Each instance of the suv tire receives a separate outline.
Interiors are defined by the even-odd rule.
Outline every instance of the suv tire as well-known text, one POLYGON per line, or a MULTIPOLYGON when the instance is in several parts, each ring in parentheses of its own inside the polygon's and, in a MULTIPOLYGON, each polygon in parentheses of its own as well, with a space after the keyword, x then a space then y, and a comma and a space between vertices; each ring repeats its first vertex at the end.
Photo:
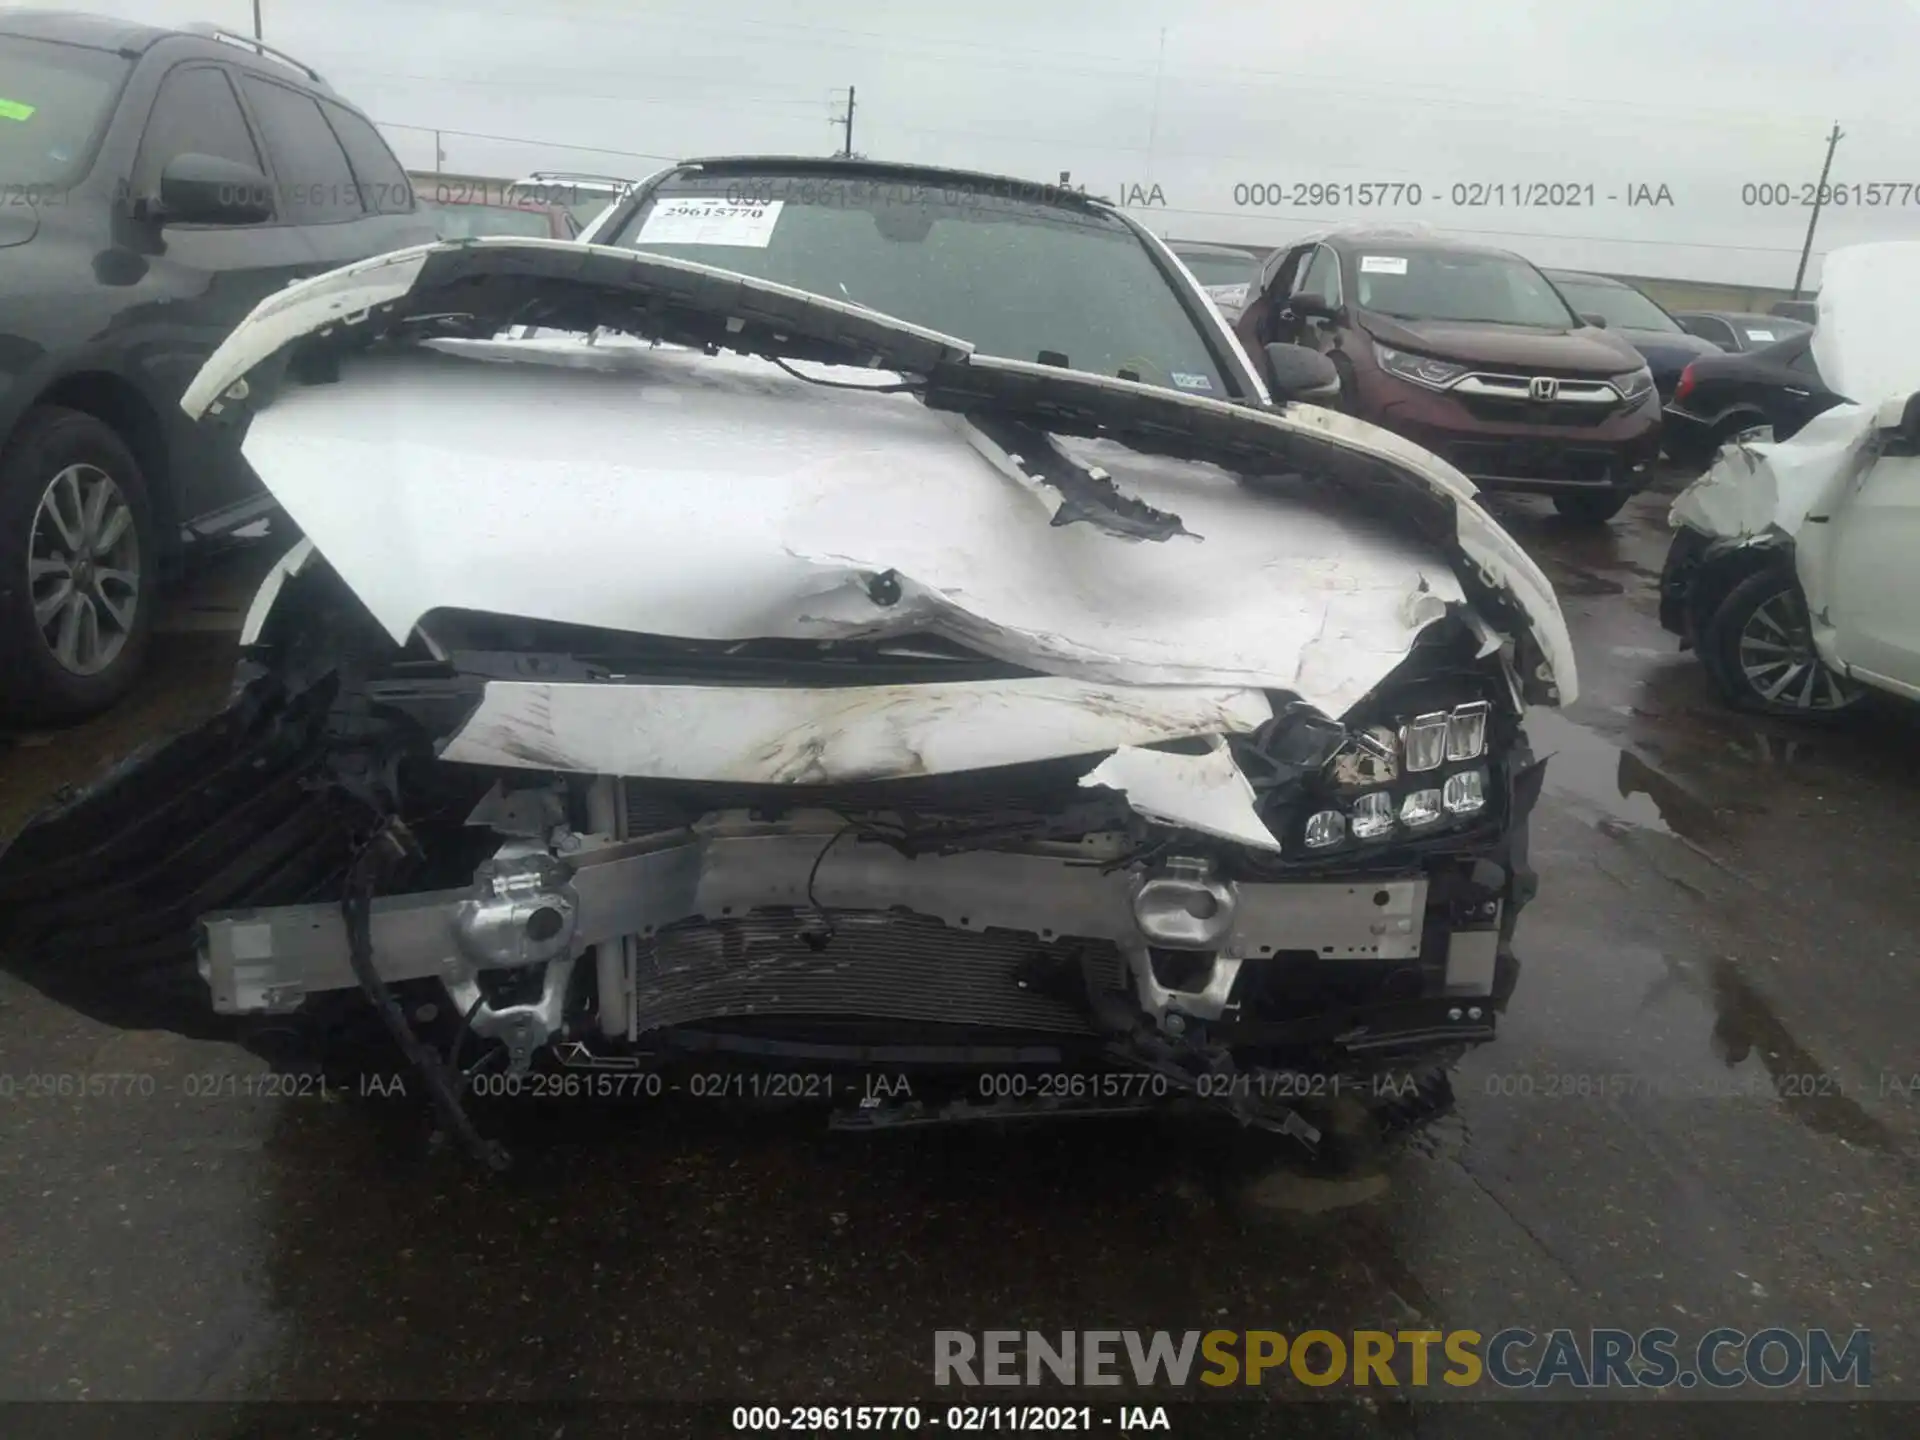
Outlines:
POLYGON ((1631 492, 1621 489, 1600 491, 1577 491, 1553 496, 1553 502, 1559 514, 1570 521, 1582 524, 1603 524, 1611 521, 1626 504, 1631 492))
POLYGON ((26 413, 0 456, 0 675, 5 675, 0 710, 9 720, 68 722, 102 711, 119 700, 136 680, 148 650, 156 598, 159 555, 149 498, 138 462, 117 433, 93 415, 61 407, 39 406, 26 413))
POLYGON ((1746 577, 1725 598, 1705 624, 1701 649, 1707 672, 1728 704, 1750 712, 1821 722, 1830 721, 1855 709, 1867 693, 1860 685, 1832 672, 1813 649, 1805 599, 1790 569, 1773 566, 1746 577))

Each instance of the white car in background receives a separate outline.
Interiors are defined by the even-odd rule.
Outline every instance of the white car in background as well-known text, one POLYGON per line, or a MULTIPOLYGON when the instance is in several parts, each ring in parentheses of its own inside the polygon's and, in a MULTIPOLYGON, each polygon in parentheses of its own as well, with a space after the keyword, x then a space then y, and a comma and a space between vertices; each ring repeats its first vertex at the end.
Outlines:
POLYGON ((1819 371, 1833 390, 1860 399, 1826 410, 1783 442, 1732 443, 1671 508, 1676 534, 1663 575, 1661 622, 1696 650, 1719 691, 1737 708, 1817 719, 1852 709, 1873 689, 1920 700, 1920 353, 1912 339, 1920 310, 1920 242, 1890 242, 1843 248, 1826 256, 1812 351, 1819 371))

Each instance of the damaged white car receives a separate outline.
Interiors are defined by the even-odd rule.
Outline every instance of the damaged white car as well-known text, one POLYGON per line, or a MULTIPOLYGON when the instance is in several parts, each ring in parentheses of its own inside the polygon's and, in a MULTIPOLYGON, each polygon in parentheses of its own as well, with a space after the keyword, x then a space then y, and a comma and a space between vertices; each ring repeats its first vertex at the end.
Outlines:
POLYGON ((1817 415, 1785 442, 1736 442, 1724 448, 1712 468, 1677 499, 1670 515, 1676 531, 1662 577, 1661 622, 1697 651, 1714 685, 1731 705, 1763 713, 1819 719, 1847 712, 1873 689, 1920 700, 1920 376, 1912 335, 1920 310, 1920 242, 1891 242, 1843 248, 1825 257, 1813 351, 1820 372, 1836 392, 1857 398, 1817 415))
MULTIPOLYGON (((1236 340, 1163 244, 1114 206, 1021 182, 859 162, 689 162, 647 182, 589 245, 502 237, 413 248, 300 283, 262 304, 210 361, 183 403, 205 425, 245 427, 244 452, 303 535, 254 600, 231 708, 31 825, 0 859, 10 962, 53 995, 130 1023, 190 1025, 192 1012, 328 1027, 374 1016, 425 1077, 447 1128, 494 1161, 467 1104, 478 1075, 659 1073, 697 1062, 778 1078, 887 1072, 911 1088, 834 1115, 856 1125, 1205 1105, 1307 1142, 1406 1131, 1445 1103, 1448 1065, 1493 1033, 1515 982, 1514 919, 1534 889, 1525 833, 1541 776, 1520 724, 1525 705, 1569 702, 1577 684, 1566 626, 1548 582, 1446 463, 1378 428, 1264 394, 1236 340)), ((814 1078, 791 1093, 853 1094, 814 1078)))

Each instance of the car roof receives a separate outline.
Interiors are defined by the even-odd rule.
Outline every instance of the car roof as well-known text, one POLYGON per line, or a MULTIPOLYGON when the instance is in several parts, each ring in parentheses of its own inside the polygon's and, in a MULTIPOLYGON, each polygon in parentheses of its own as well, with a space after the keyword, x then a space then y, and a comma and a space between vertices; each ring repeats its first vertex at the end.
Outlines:
POLYGON ((737 155, 685 159, 674 168, 682 171, 696 169, 713 174, 748 173, 759 167, 803 174, 864 176, 892 180, 984 186, 1015 186, 1020 198, 1031 192, 1035 200, 1042 196, 1063 203, 1106 212, 1118 210, 1111 201, 1052 182, 1036 181, 1013 176, 903 162, 877 161, 859 158, 782 155, 737 155))
POLYGON ((1170 240, 1166 245, 1176 254, 1206 255, 1258 261, 1266 252, 1244 247, 1219 243, 1170 240))
POLYGON ((160 39, 177 32, 151 25, 119 18, 68 11, 48 10, 0 10, 0 34, 39 39, 116 52, 131 56, 139 55, 160 39))
POLYGON ((299 85, 354 108, 334 93, 329 85, 311 68, 293 57, 256 49, 246 37, 237 35, 233 41, 216 38, 209 27, 205 31, 157 26, 118 18, 70 11, 44 10, 0 10, 0 34, 66 44, 116 53, 136 60, 161 43, 185 47, 198 55, 239 62, 243 67, 277 79, 294 78, 299 85))
POLYGON ((1744 324, 1781 325, 1810 329, 1814 328, 1808 322, 1792 317, 1755 312, 1697 309, 1690 308, 1671 312, 1676 315, 1708 317, 1744 324))
POLYGON ((1617 278, 1596 273, 1559 269, 1544 269, 1543 273, 1553 280, 1573 280, 1626 289, 1635 289, 1632 285, 1617 278))
POLYGON ((1381 226, 1356 226, 1352 227, 1334 227, 1296 240, 1286 248, 1292 249, 1311 240, 1328 245, 1348 255, 1364 249, 1390 246, 1396 251, 1478 255, 1522 259, 1512 250, 1452 238, 1422 229, 1381 226))

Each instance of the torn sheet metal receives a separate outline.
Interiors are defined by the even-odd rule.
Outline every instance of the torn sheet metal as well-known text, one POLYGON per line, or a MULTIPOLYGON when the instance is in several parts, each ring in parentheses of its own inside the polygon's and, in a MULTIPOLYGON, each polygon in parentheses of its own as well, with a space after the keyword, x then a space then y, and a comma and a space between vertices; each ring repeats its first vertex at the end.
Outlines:
POLYGON ((442 750, 441 759, 455 762, 689 781, 819 785, 969 771, 1196 736, 1252 732, 1273 716, 1261 691, 1166 687, 1120 688, 1043 677, 980 682, 817 688, 489 681, 479 707, 442 750))
POLYGON ((1365 525, 1322 493, 1256 493, 1216 466, 1141 455, 1115 443, 1075 442, 1069 452, 1103 465, 1127 492, 1182 519, 1205 543, 1131 544, 1087 526, 1048 527, 1026 491, 967 444, 963 418, 929 410, 910 396, 817 388, 757 359, 665 348, 624 353, 614 374, 536 364, 485 364, 428 349, 366 356, 345 367, 335 384, 290 389, 252 419, 244 452, 294 520, 397 642, 431 609, 450 607, 698 639, 868 639, 927 630, 1015 664, 1094 684, 1200 686, 1289 690, 1340 716, 1405 657, 1418 633, 1463 592, 1449 565, 1411 539, 1365 525), (892 570, 898 589, 870 583, 892 570))
POLYGON ((1205 754, 1194 755, 1135 748, 1121 748, 1080 779, 1081 786, 1107 788, 1123 793, 1131 809, 1144 818, 1197 831, 1255 848, 1278 852, 1282 847, 1258 815, 1253 787, 1235 763, 1225 742, 1216 739, 1205 754))
POLYGON ((1056 526, 1082 522, 1123 539, 1163 541, 1179 536, 1194 538, 1178 516, 1161 511, 1119 488, 1108 471, 1096 464, 1083 465, 1067 454, 1051 436, 1034 426, 986 419, 964 421, 961 431, 969 443, 1007 476, 1037 496, 1056 526))
POLYGON ((1787 441, 1725 445, 1709 470, 1684 490, 1670 507, 1669 521, 1723 539, 1742 540, 1775 533, 1795 538, 1810 515, 1828 515, 1845 488, 1879 450, 1874 412, 1860 405, 1840 405, 1813 418, 1787 441))
MULTIPOLYGON (((271 315, 258 310, 216 352, 182 405, 196 419, 229 384, 297 334, 338 330, 342 319, 363 321, 348 339, 430 324, 478 340, 524 320, 533 309, 559 329, 594 329, 610 317, 649 339, 719 350, 870 367, 925 377, 925 403, 934 410, 1045 414, 1055 434, 1129 434, 1143 453, 1219 461, 1230 455, 1270 463, 1280 456, 1297 471, 1378 483, 1383 503, 1395 486, 1444 501, 1468 583, 1490 588, 1538 653, 1522 677, 1532 698, 1562 705, 1576 698, 1577 680, 1571 643, 1551 588, 1531 558, 1474 502, 1474 487, 1459 472, 1428 452, 1364 422, 1301 404, 1267 410, 1132 382, 976 354, 968 343, 873 311, 713 267, 632 251, 519 237, 489 237, 422 247, 347 268, 285 291, 271 315), (356 313, 339 291, 377 273, 386 277, 369 291, 371 312, 356 313), (393 271, 419 260, 413 288, 393 302, 379 301, 398 284, 393 271)), ((467 423, 491 429, 500 412, 474 411, 467 423)), ((1142 243, 1165 247, 1142 229, 1142 243)))

